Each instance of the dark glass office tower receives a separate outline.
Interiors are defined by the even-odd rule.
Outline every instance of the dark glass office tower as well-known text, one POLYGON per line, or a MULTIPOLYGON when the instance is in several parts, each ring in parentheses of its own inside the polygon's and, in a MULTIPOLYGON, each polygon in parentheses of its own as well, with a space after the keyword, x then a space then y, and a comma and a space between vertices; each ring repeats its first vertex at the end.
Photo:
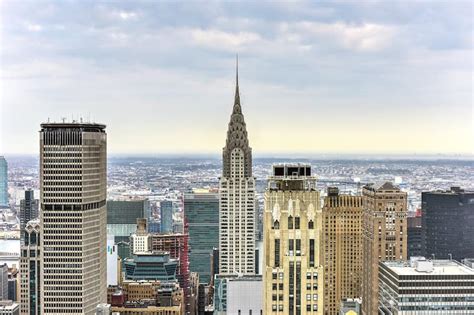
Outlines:
POLYGON ((186 231, 189 235, 189 267, 190 271, 199 273, 199 279, 200 283, 209 283, 211 275, 211 257, 214 248, 219 247, 219 200, 218 193, 205 190, 196 190, 191 193, 184 194, 184 210, 186 231))
POLYGON ((444 191, 422 192, 422 222, 424 242, 425 256, 430 257, 434 255, 436 259, 444 259, 452 257, 452 259, 459 261, 465 258, 469 258, 474 257, 474 192, 468 192, 458 187, 451 187, 450 190, 444 191))
POLYGON ((39 200, 34 198, 34 191, 30 189, 25 191, 25 198, 20 201, 20 227, 21 243, 24 244, 24 230, 26 225, 28 221, 38 218, 38 214, 39 200))
POLYGON ((407 257, 424 256, 423 247, 422 223, 421 212, 419 213, 417 212, 415 216, 409 216, 407 219, 407 247, 408 253, 407 257))
POLYGON ((161 229, 161 233, 172 233, 173 231, 173 202, 169 200, 165 200, 160 202, 160 207, 161 229))

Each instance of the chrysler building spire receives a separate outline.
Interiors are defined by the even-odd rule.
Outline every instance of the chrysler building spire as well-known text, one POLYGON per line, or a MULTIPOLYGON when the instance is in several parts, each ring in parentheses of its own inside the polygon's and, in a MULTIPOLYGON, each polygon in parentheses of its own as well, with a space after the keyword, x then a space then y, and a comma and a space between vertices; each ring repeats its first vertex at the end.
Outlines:
POLYGON ((231 153, 234 149, 238 148, 242 150, 244 157, 244 176, 248 177, 252 176, 252 156, 249 144, 245 121, 241 106, 240 99, 238 76, 238 57, 237 55, 236 64, 236 86, 234 103, 227 133, 226 145, 223 150, 223 176, 230 177, 231 175, 230 165, 231 153))

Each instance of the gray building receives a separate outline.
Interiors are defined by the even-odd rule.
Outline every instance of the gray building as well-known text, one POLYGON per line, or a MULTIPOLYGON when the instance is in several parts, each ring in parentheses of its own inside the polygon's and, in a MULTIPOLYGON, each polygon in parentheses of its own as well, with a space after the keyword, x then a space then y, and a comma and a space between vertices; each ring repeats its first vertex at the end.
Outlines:
POLYGON ((194 190, 193 193, 184 193, 184 208, 185 224, 189 238, 189 267, 191 272, 197 272, 201 283, 209 283, 211 274, 211 256, 213 249, 219 247, 219 202, 218 193, 207 190, 194 190))
POLYGON ((8 164, 4 156, 0 156, 0 207, 8 207, 9 203, 8 196, 8 164))
POLYGON ((20 313, 20 308, 19 304, 12 302, 14 301, 8 300, 3 300, 5 301, 0 301, 0 315, 19 315, 20 313))
POLYGON ((151 210, 149 200, 145 199, 136 199, 132 200, 107 200, 107 235, 113 235, 116 243, 123 241, 128 242, 130 235, 135 232, 136 228, 137 219, 144 218, 148 219, 151 215, 151 210))
POLYGON ((445 314, 474 314, 474 270, 456 261, 450 260, 427 260, 423 257, 414 257, 409 261, 387 261, 379 263, 379 285, 378 314, 385 315, 417 315, 424 314, 428 315, 445 314))
POLYGON ((424 255, 427 257, 433 257, 436 259, 447 259, 449 258, 460 261, 465 258, 474 258, 474 191, 468 192, 458 187, 451 187, 450 190, 444 191, 422 192, 422 224, 424 244, 424 255))
POLYGON ((0 266, 0 300, 7 300, 8 298, 8 266, 6 263, 0 266))
POLYGON ((165 200, 160 202, 160 207, 161 229, 161 233, 169 233, 173 232, 173 202, 169 200, 165 200))
POLYGON ((34 198, 34 191, 30 189, 25 191, 25 198, 20 201, 20 227, 21 243, 24 244, 24 234, 23 232, 28 221, 38 218, 39 200, 34 198))
POLYGON ((236 275, 216 275, 215 279, 214 296, 214 315, 239 314, 254 314, 256 315, 263 314, 263 288, 262 275, 256 275, 240 276, 236 275))
POLYGON ((107 159, 105 125, 92 123, 73 123, 41 123, 40 140, 40 203, 41 207, 40 222, 42 235, 40 239, 41 253, 41 263, 40 290, 41 315, 70 313, 93 314, 98 304, 107 301, 106 257, 106 231, 107 159))

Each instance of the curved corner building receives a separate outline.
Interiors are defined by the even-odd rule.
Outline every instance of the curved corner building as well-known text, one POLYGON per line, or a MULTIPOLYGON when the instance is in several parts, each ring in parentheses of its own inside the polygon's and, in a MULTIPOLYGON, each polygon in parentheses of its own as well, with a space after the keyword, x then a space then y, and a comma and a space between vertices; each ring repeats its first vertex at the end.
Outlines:
POLYGON ((40 199, 41 207, 40 222, 42 230, 41 245, 41 300, 42 314, 94 314, 97 304, 106 302, 106 151, 106 138, 105 125, 92 123, 74 123, 41 123, 40 138, 40 199))

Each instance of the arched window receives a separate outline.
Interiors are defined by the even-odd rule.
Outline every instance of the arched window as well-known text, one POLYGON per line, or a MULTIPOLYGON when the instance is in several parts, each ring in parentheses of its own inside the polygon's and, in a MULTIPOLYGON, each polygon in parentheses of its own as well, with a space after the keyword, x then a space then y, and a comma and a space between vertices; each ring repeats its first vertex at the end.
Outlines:
POLYGON ((314 223, 311 219, 308 223, 308 229, 314 229, 314 223))
POLYGON ((288 229, 293 229, 293 224, 294 226, 293 222, 293 218, 290 214, 290 216, 288 216, 288 229))
POLYGON ((279 229, 279 221, 277 220, 275 220, 273 225, 273 229, 279 229))

